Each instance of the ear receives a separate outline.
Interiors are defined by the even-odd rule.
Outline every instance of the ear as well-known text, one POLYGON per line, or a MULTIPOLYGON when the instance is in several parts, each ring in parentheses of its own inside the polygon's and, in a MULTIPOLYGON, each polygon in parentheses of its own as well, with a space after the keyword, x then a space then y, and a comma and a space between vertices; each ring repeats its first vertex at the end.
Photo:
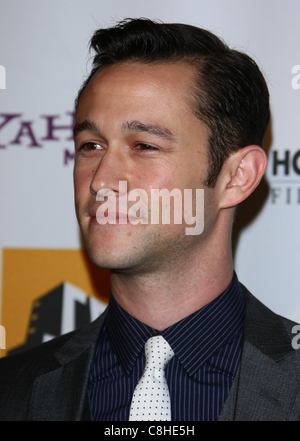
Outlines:
POLYGON ((219 190, 219 208, 230 208, 236 206, 248 197, 256 188, 260 182, 267 168, 267 157, 264 151, 260 146, 253 145, 240 149, 229 157, 224 164, 218 180, 219 190))

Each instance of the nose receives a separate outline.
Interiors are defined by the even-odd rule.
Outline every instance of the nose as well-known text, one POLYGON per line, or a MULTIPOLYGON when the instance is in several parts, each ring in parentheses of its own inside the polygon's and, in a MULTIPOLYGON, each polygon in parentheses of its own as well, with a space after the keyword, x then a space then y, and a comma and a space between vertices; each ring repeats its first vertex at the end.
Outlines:
POLYGON ((90 185, 90 190, 93 195, 97 195, 98 192, 102 190, 107 189, 117 192, 119 191, 119 181, 128 181, 128 164, 124 154, 116 149, 109 147, 106 151, 101 158, 95 171, 92 177, 90 185))

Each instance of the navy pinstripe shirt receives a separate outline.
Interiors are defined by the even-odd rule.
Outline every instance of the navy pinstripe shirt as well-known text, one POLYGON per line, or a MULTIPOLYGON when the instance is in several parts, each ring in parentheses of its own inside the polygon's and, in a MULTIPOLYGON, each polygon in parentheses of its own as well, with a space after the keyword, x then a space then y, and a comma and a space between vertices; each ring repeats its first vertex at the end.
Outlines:
POLYGON ((243 335, 244 309, 244 295, 235 273, 231 283, 224 293, 203 308, 161 332, 156 331, 133 318, 122 309, 111 296, 110 298, 105 326, 99 340, 94 362, 90 375, 89 390, 91 410, 94 421, 128 421, 131 400, 134 389, 143 372, 145 361, 143 346, 149 338, 155 335, 163 335, 176 354, 166 368, 166 377, 170 390, 172 421, 214 421, 218 418, 231 386, 240 361, 243 335))

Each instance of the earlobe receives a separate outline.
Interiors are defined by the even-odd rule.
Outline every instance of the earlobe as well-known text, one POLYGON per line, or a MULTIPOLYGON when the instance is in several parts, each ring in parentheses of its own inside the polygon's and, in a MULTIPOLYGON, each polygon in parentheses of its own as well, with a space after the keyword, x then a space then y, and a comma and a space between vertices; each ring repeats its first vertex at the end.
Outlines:
POLYGON ((261 147, 253 145, 241 149, 229 157, 223 167, 222 172, 222 178, 223 184, 220 201, 220 208, 231 208, 237 205, 247 198, 256 188, 259 184, 266 170, 267 164, 267 156, 261 147))

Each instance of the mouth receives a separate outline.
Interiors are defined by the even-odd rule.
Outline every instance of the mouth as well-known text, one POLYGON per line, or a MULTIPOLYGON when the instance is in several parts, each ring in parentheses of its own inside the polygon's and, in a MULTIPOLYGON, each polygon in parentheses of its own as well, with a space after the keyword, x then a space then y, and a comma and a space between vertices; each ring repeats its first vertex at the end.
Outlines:
POLYGON ((142 218, 134 216, 130 216, 129 217, 127 213, 119 212, 115 212, 109 211, 108 213, 104 213, 100 211, 96 213, 91 215, 91 218, 94 223, 96 222, 100 225, 107 225, 105 224, 114 225, 125 225, 130 224, 135 225, 142 221, 142 218))

